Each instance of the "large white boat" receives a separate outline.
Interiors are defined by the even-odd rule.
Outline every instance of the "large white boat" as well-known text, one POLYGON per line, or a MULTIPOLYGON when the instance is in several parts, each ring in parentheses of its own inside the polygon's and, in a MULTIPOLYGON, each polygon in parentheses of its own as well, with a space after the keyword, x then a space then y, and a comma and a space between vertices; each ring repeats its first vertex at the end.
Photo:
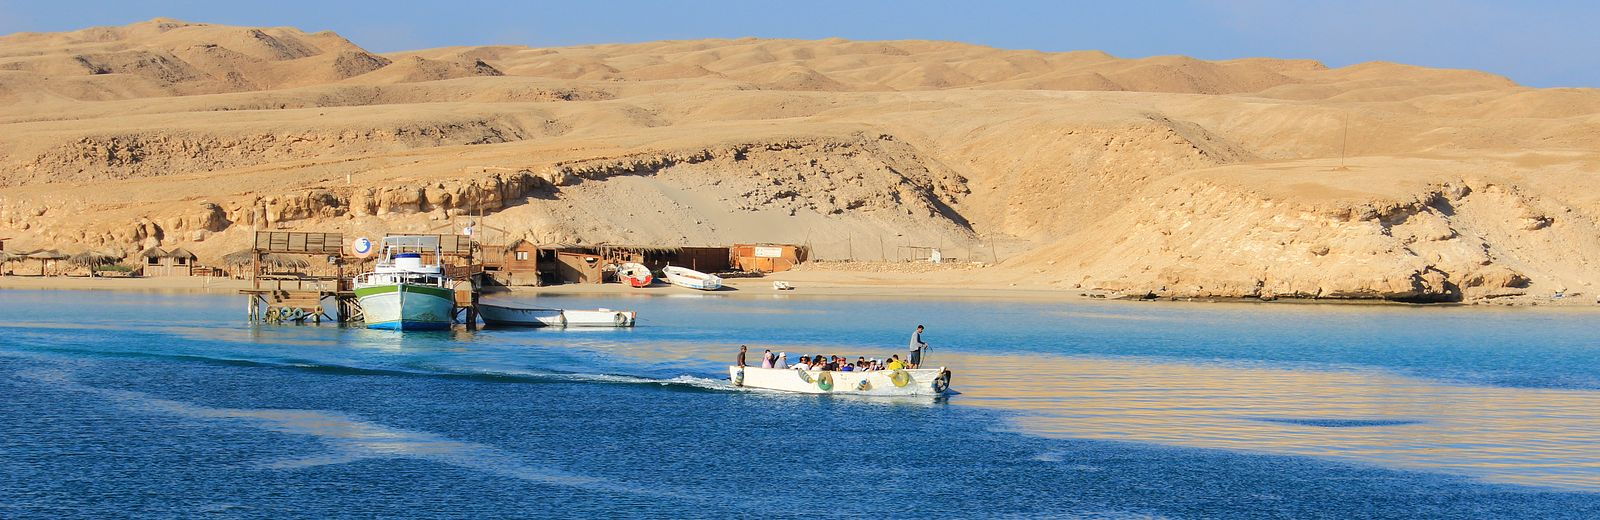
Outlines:
POLYGON ((711 291, 721 289, 723 281, 720 277, 686 268, 675 266, 667 266, 662 271, 665 278, 674 285, 694 289, 711 291))
POLYGON ((451 280, 445 275, 441 261, 442 252, 437 238, 428 236, 392 236, 383 238, 379 259, 374 271, 360 275, 354 280, 354 292, 360 303, 366 326, 373 329, 404 330, 442 330, 451 328, 455 301, 451 280))
POLYGON ((938 396, 949 391, 951 375, 947 368, 864 371, 830 371, 729 366, 730 381, 736 386, 813 394, 840 394, 893 396, 914 395, 938 396))
POLYGON ((479 314, 490 326, 559 327, 632 327, 637 316, 634 311, 618 311, 604 308, 591 310, 583 310, 539 308, 481 303, 477 304, 479 314))

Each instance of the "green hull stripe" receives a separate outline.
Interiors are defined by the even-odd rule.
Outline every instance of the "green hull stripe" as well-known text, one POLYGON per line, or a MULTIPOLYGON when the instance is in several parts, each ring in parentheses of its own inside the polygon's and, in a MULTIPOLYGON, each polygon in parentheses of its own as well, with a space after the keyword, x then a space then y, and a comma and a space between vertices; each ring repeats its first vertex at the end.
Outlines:
POLYGON ((442 288, 418 285, 400 284, 395 285, 390 285, 356 288, 355 293, 358 298, 381 294, 403 290, 408 293, 414 293, 434 296, 454 301, 454 295, 452 291, 442 288))

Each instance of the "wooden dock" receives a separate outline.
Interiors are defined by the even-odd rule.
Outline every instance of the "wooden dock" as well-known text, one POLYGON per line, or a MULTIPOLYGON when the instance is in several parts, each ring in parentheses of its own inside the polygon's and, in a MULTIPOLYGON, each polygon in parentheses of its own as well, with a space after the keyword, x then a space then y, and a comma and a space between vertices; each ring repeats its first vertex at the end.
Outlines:
MULTIPOLYGON (((362 260, 345 252, 342 235, 333 233, 257 231, 251 272, 252 288, 239 291, 248 298, 247 315, 252 322, 273 323, 316 323, 328 322, 351 323, 364 321, 364 313, 353 289, 353 277, 343 269, 349 264, 360 264, 362 260), (270 273, 262 259, 284 254, 323 257, 331 264, 339 267, 335 276, 309 276, 301 274, 270 273)), ((469 265, 447 265, 445 275, 460 282, 455 292, 452 320, 475 330, 478 318, 477 308, 484 277, 483 265, 472 261, 473 243, 466 236, 442 235, 441 241, 452 244, 445 256, 466 259, 469 265)))

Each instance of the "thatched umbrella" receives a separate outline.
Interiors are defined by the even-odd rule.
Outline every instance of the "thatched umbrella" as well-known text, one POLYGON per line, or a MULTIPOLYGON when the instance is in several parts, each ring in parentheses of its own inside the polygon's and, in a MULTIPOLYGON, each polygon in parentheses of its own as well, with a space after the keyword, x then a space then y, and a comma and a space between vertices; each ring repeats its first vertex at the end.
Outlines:
POLYGON ((4 265, 8 263, 22 259, 23 257, 19 255, 3 251, 0 251, 0 275, 4 275, 4 265))
POLYGON ((68 262, 85 268, 89 270, 91 276, 97 276, 97 268, 102 266, 116 264, 122 259, 121 255, 102 251, 89 250, 73 255, 67 259, 68 262))
MULTIPOLYGON (((304 269, 310 267, 310 261, 295 255, 275 254, 263 254, 261 259, 262 265, 277 269, 304 269)), ((252 265, 255 251, 247 249, 228 254, 222 257, 224 265, 231 267, 243 267, 252 265)))
POLYGON ((40 250, 29 253, 25 255, 26 258, 40 261, 41 270, 39 275, 43 277, 46 273, 46 268, 49 262, 69 259, 71 256, 54 249, 50 250, 40 250))

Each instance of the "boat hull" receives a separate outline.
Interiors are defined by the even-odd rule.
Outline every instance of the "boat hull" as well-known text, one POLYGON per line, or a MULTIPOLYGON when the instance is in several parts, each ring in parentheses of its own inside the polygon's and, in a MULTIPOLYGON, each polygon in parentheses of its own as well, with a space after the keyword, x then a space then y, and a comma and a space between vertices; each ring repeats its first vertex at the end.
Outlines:
POLYGON ((357 287, 355 293, 361 305, 367 328, 387 330, 446 330, 451 327, 454 307, 454 293, 448 289, 433 286, 406 284, 389 284, 357 287))
POLYGON ((836 394, 898 396, 915 395, 937 396, 949 392, 950 372, 943 367, 935 369, 916 369, 855 372, 845 371, 808 371, 792 369, 775 369, 729 366, 730 380, 737 386, 810 394, 836 394))
POLYGON ((562 309, 527 308, 504 306, 479 303, 478 308, 478 313, 487 324, 494 326, 553 327, 565 326, 565 322, 562 309))
POLYGON ((594 310, 569 310, 562 310, 567 327, 633 327, 636 317, 636 311, 615 311, 606 309, 594 310))
POLYGON ((668 283, 682 287, 699 290, 712 291, 719 290, 722 286, 722 279, 718 276, 702 273, 684 268, 669 266, 662 271, 668 283))

